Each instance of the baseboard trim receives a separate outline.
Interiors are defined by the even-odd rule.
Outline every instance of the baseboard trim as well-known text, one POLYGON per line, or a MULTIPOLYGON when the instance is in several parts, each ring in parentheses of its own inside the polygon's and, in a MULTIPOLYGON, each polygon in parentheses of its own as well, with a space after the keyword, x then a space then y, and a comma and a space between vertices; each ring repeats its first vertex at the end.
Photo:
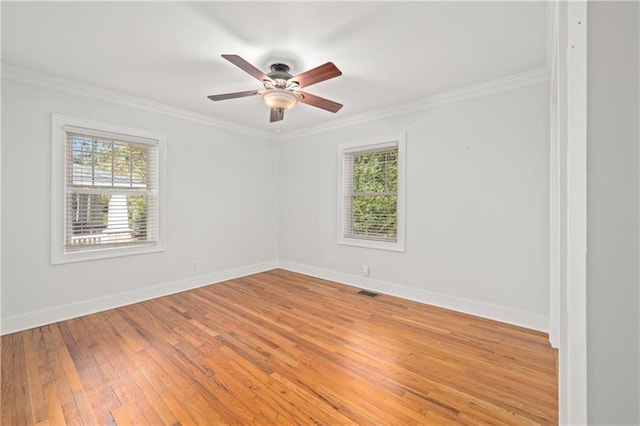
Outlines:
POLYGON ((288 261, 280 260, 277 266, 282 269, 336 282, 359 287, 369 290, 457 311, 526 328, 548 333, 549 319, 542 315, 458 297, 436 292, 429 291, 346 273, 311 266, 288 261))
POLYGON ((128 305, 193 289, 277 268, 358 287, 448 309, 548 333, 549 321, 545 316, 505 307, 420 289, 346 273, 283 260, 265 262, 202 275, 160 284, 132 291, 31 312, 2 319, 0 335, 3 335, 128 305))
POLYGON ((277 260, 264 262, 206 274, 156 285, 136 290, 88 300, 76 303, 59 306, 8 317, 2 319, 1 330, 0 334, 3 335, 90 314, 136 303, 185 291, 224 281, 270 270, 277 267, 277 260))

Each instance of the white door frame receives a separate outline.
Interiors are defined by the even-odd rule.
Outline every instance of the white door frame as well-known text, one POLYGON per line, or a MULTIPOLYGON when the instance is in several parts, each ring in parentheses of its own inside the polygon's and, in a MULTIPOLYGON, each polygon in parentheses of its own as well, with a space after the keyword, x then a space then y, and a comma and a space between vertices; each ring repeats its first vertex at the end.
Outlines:
POLYGON ((559 411, 561 424, 587 424, 587 368, 586 273, 587 237, 586 218, 587 177, 586 173, 587 115, 587 0, 555 0, 554 56, 556 60, 552 67, 551 125, 550 146, 550 293, 549 332, 551 344, 559 349, 559 411))

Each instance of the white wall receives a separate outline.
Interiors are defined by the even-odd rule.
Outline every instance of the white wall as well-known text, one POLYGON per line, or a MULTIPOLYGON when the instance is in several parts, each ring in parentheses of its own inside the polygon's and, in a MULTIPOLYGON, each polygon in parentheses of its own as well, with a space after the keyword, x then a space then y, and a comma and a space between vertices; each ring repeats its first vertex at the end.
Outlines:
POLYGON ((421 111, 277 143, 265 139, 123 105, 6 79, 3 83, 2 141, 3 145, 2 328, 4 333, 177 291, 275 266, 278 258, 285 267, 386 292, 546 331, 548 322, 549 189, 548 140, 548 83, 501 92, 421 111), (50 118, 53 112, 167 133, 168 141, 168 227, 167 252, 53 266, 49 262, 50 209, 50 118), (338 143, 400 131, 407 131, 407 252, 397 253, 336 245, 336 148, 338 143), (362 263, 370 264, 371 274, 367 280, 359 276, 362 263), (199 262, 199 271, 193 273, 190 268, 192 259, 199 262))
POLYGON ((15 81, 2 80, 2 307, 3 333, 123 304, 208 283, 214 280, 275 267, 277 257, 277 145, 273 141, 161 114, 15 81), (50 261, 50 196, 51 116, 53 112, 165 133, 167 137, 168 216, 167 252, 51 266, 50 261), (191 260, 199 261, 199 271, 191 271, 191 260))
POLYGON ((638 237, 640 216, 638 195, 639 187, 639 73, 639 6, 637 2, 588 2, 588 82, 587 89, 588 121, 587 152, 587 324, 588 328, 587 341, 588 420, 590 424, 640 424, 638 408, 640 390, 638 381, 640 365, 639 291, 638 261, 639 257, 638 237))
POLYGON ((549 84, 543 83, 323 133, 298 137, 280 144, 280 170, 279 259, 284 267, 344 281, 430 303, 439 304, 544 330, 548 330, 549 274, 549 84), (339 143, 406 130, 407 140, 407 241, 405 254, 338 245, 336 241, 336 147, 339 143), (370 278, 358 277, 364 263, 370 265, 370 278))

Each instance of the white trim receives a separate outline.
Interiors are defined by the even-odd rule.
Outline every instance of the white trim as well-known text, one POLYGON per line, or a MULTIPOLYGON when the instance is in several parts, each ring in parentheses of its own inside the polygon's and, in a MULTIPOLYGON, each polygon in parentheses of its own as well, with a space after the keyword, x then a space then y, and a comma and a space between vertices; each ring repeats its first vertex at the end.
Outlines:
POLYGON ((397 135, 391 135, 384 137, 378 137, 374 139, 370 140, 360 141, 341 144, 343 148, 341 153, 346 154, 357 152, 371 152, 380 151, 384 150, 388 148, 392 148, 397 146, 397 135))
MULTIPOLYGON (((2 173, 0 173, 0 236, 2 235, 2 220, 1 216, 2 208, 2 197, 1 190, 2 186, 1 177, 2 173)), ((1 295, 2 283, 2 251, 1 249, 2 245, 0 242, 0 295, 1 295)), ((0 66, 0 93, 2 93, 2 83, 3 71, 0 66)), ((0 330, 1 330, 3 321, 2 316, 2 308, 0 303, 0 330)), ((0 172, 1 172, 2 157, 1 154, 2 149, 2 145, 0 142, 0 172)), ((0 117, 2 117, 2 106, 3 102, 0 102, 0 117)), ((2 8, 0 5, 0 22, 2 22, 2 8)), ((0 120, 0 135, 2 134, 2 120, 0 120)), ((1 30, 0 32, 0 46, 2 41, 1 30)), ((0 301, 1 302, 1 296, 0 297, 0 301)), ((1 135, 0 140, 2 139, 1 135)))
POLYGON ((58 264, 151 253, 164 251, 166 244, 166 226, 167 222, 166 193, 166 134, 155 132, 59 114, 51 113, 51 239, 50 244, 51 264, 58 264), (65 196, 66 192, 65 169, 66 130, 67 126, 73 126, 118 134, 129 135, 137 139, 152 141, 156 141, 158 148, 157 180, 158 186, 158 241, 152 244, 128 247, 105 248, 101 247, 94 250, 85 250, 74 252, 65 252, 65 196))
POLYGON ((177 293, 229 280, 278 268, 337 282, 436 306, 543 332, 547 332, 548 320, 545 316, 491 304, 387 282, 287 261, 278 261, 274 260, 220 271, 151 286, 133 291, 115 294, 67 305, 59 306, 3 318, 1 334, 3 335, 111 309, 177 293))
POLYGON ((11 80, 74 94, 85 96, 134 108, 145 110, 191 121, 262 138, 273 139, 274 135, 272 133, 241 125, 227 122, 205 115, 141 98, 123 94, 119 92, 84 83, 73 81, 6 63, 1 63, 2 77, 11 80))
POLYGON ((145 137, 134 136, 130 134, 108 132, 100 129, 67 125, 66 124, 63 128, 65 132, 100 138, 105 138, 109 139, 112 138, 132 143, 143 144, 149 144, 154 145, 158 142, 156 139, 152 139, 145 137))
POLYGON ((550 80, 550 70, 547 66, 536 70, 521 73, 495 80, 436 94, 416 101, 401 105, 357 114, 309 127, 280 134, 279 140, 287 140, 325 132, 337 129, 380 120, 399 115, 412 113, 466 100, 501 92, 543 83, 550 80))
POLYGON ((402 105, 357 114, 298 130, 275 133, 224 121, 202 114, 136 97, 88 84, 77 82, 7 63, 1 63, 2 78, 74 94, 91 97, 101 100, 188 120, 271 140, 286 140, 310 135, 426 109, 500 92, 542 83, 550 80, 550 67, 545 67, 466 87, 444 92, 402 105))
POLYGON ((568 39, 567 60, 567 265, 566 291, 567 343, 561 347, 566 353, 566 365, 561 365, 561 374, 566 375, 567 401, 560 401, 566 410, 563 420, 568 424, 587 424, 587 322, 586 273, 587 235, 586 228, 587 179, 586 172, 587 124, 587 0, 576 0, 567 3, 567 35, 568 39))
POLYGON ((405 252, 406 202, 406 132, 399 133, 339 144, 337 148, 337 168, 338 172, 337 179, 337 240, 338 244, 367 248, 405 252), (344 201, 344 154, 360 151, 365 151, 371 148, 382 148, 396 145, 398 149, 397 186, 397 242, 391 242, 377 241, 344 237, 346 208, 344 201))
POLYGON ((286 270, 362 288, 373 291, 399 297, 410 300, 477 316, 543 332, 548 332, 548 320, 546 316, 473 300, 407 286, 364 277, 356 275, 297 263, 280 259, 278 267, 286 270))
POLYGON ((562 178, 565 166, 562 164, 560 126, 560 114, 558 102, 558 92, 560 83, 558 69, 558 45, 559 1, 549 1, 547 4, 551 29, 550 52, 551 73, 550 96, 550 152, 549 159, 550 167, 549 188, 550 194, 549 203, 549 226, 550 232, 549 247, 549 339, 552 347, 559 349, 561 345, 561 291, 563 267, 562 262, 563 257, 562 252, 562 209, 563 203, 562 178))
POLYGON ((115 294, 71 304, 35 311, 9 317, 3 319, 1 334, 3 335, 94 313, 132 304, 189 290, 273 269, 277 267, 277 262, 275 260, 206 274, 198 276, 160 284, 132 291, 115 294))
MULTIPOLYGON (((639 231, 638 236, 638 274, 639 280, 638 284, 639 294, 638 305, 640 308, 640 225, 638 228, 639 231)), ((638 110, 638 165, 640 168, 640 107, 638 110)), ((640 365, 638 371, 638 402, 637 406, 638 410, 638 418, 640 422, 640 365)), ((638 208, 640 212, 640 170, 638 176, 639 200, 639 206, 638 208)), ((640 33, 640 4, 638 7, 638 30, 640 33)), ((640 71, 640 44, 639 42, 638 51, 638 68, 640 71)), ((639 80, 638 89, 638 100, 640 104, 640 82, 639 80)), ((638 329, 640 335, 640 314, 638 317, 638 329)), ((639 337, 638 346, 638 352, 640 355, 640 339, 639 337)))
MULTIPOLYGON (((568 31, 567 2, 557 0, 557 24, 556 69, 555 78, 557 91, 555 95, 557 107, 557 137, 558 147, 562 149, 563 158, 558 160, 558 185, 560 193, 558 199, 559 217, 558 230, 561 249, 558 253, 558 264, 560 268, 558 279, 559 287, 556 295, 559 299, 559 311, 560 316, 558 352, 558 392, 559 424, 564 425, 568 424, 569 387, 567 374, 569 337, 567 327, 567 263, 567 195, 567 126, 567 111, 568 107, 567 94, 567 52, 568 46, 567 35, 568 31)), ((555 296, 550 281, 550 299, 555 296)), ((550 320, 554 321, 553 313, 550 311, 550 320)), ((550 326, 555 326, 552 322, 550 326)))
POLYGON ((561 175, 563 168, 561 161, 560 145, 558 127, 558 105, 551 102, 550 133, 550 195, 549 224, 550 228, 549 253, 549 334, 551 346, 557 349, 561 348, 561 305, 562 265, 562 237, 561 233, 562 223, 562 200, 563 192, 561 186, 561 175))

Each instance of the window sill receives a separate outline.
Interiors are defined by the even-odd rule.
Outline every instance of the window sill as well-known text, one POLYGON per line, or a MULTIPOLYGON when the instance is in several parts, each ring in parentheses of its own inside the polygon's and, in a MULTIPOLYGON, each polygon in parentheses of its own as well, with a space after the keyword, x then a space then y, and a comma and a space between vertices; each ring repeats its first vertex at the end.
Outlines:
POLYGON ((397 242, 395 243, 361 239, 347 238, 338 238, 338 244, 351 246, 381 250, 400 252, 405 252, 405 247, 403 242, 397 242))
POLYGON ((121 247, 99 248, 88 250, 64 252, 63 251, 52 253, 51 264, 61 264, 88 261, 105 259, 119 257, 153 253, 165 251, 165 247, 157 243, 151 243, 147 244, 128 247, 121 247))

